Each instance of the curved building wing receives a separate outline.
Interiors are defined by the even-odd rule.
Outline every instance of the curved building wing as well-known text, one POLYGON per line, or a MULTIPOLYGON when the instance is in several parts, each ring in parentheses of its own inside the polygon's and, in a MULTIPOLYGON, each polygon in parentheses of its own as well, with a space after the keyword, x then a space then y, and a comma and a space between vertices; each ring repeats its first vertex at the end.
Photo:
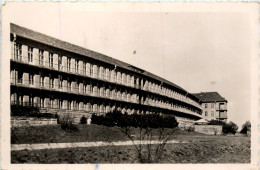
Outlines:
POLYGON ((115 109, 121 110, 124 113, 151 114, 156 113, 173 115, 182 120, 196 120, 201 118, 202 111, 200 100, 196 97, 187 91, 173 83, 151 73, 126 63, 105 55, 74 45, 11 23, 10 27, 11 57, 11 104, 16 104, 28 106, 35 106, 40 108, 42 112, 56 113, 63 112, 71 112, 77 115, 90 115, 94 113, 103 114, 115 109))

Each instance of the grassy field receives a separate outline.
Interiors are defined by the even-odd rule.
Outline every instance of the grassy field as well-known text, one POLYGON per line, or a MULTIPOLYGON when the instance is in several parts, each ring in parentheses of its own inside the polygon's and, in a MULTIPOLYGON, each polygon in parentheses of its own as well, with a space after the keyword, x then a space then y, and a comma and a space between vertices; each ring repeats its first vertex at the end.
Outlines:
MULTIPOLYGON (((186 132, 179 129, 175 129, 175 132, 171 139, 184 140, 190 143, 167 144, 164 149, 163 156, 159 163, 250 163, 250 137, 239 136, 222 136, 204 135, 193 132, 186 132)), ((14 163, 138 163, 137 155, 134 146, 99 146, 101 147, 82 148, 56 149, 28 151, 11 151, 11 162, 14 163)), ((128 140, 128 138, 122 133, 118 127, 108 127, 93 125, 79 125, 79 131, 77 132, 70 133, 62 131, 58 126, 30 127, 16 128, 12 130, 12 138, 15 136, 13 143, 34 143, 57 142, 67 142, 90 141, 117 141, 128 140)), ((133 129, 134 134, 137 135, 138 129, 133 129)), ((156 144, 151 147, 155 148, 156 144)))
MULTIPOLYGON (((11 144, 22 144, 43 143, 52 143, 75 142, 81 142, 104 141, 125 141, 130 139, 121 131, 122 129, 118 127, 109 127, 98 125, 84 125, 80 124, 77 125, 79 130, 75 132, 67 132, 61 129, 60 125, 54 125, 23 127, 17 127, 11 129, 11 144)), ((195 132, 190 132, 190 133, 182 131, 176 127, 174 134, 183 135, 203 135, 195 132)), ((132 128, 132 135, 138 136, 139 130, 138 128, 132 128)), ((170 139, 176 139, 177 135, 173 135, 170 139)), ((156 129, 154 133, 156 139, 156 129)))

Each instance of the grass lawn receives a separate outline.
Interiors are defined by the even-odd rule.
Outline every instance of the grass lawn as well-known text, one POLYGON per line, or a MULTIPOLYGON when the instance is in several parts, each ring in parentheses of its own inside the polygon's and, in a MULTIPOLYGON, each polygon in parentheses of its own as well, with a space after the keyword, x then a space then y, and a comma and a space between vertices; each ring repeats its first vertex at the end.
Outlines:
MULTIPOLYGON (((208 140, 202 137, 201 140, 196 138, 193 142, 187 143, 171 144, 167 144, 165 147, 163 156, 159 163, 250 163, 250 137, 233 137, 223 136, 219 138, 211 138, 208 140)), ((77 148, 62 149, 58 149, 27 151, 28 150, 20 151, 11 151, 11 162, 14 163, 139 163, 137 157, 136 151, 134 146, 107 146, 105 147, 77 148)), ((193 135, 189 137, 193 139, 193 135)))
MULTIPOLYGON (((167 144, 164 149, 163 156, 159 163, 250 163, 250 137, 240 136, 223 136, 205 135, 193 132, 188 132, 175 128, 171 139, 182 140, 188 141, 188 143, 167 144)), ((38 150, 30 151, 26 150, 20 151, 11 151, 11 162, 14 163, 138 163, 137 155, 134 146, 113 146, 105 146, 86 148, 72 148, 60 149, 38 150)), ((127 136, 121 132, 120 127, 108 127, 97 125, 78 125, 79 131, 75 132, 66 132, 61 129, 59 125, 47 125, 45 126, 12 128, 11 135, 12 144, 52 143, 75 142, 100 141, 110 142, 111 141, 124 141, 129 140, 127 136)), ((133 135, 138 136, 139 130, 136 128, 132 128, 133 135)), ((156 130, 153 134, 156 139, 156 130)), ((156 144, 151 146, 155 148, 156 144)))
MULTIPOLYGON (((75 132, 67 132, 61 129, 60 125, 48 125, 40 126, 20 127, 16 127, 11 129, 11 144, 21 144, 44 143, 54 143, 75 142, 79 142, 102 141, 107 141, 105 142, 114 141, 124 141, 129 140, 127 136, 123 133, 122 134, 121 128, 117 127, 109 127, 98 125, 86 125, 80 124, 77 125, 79 130, 75 132)), ((190 133, 182 131, 179 128, 174 129, 175 134, 181 134, 185 136, 192 134, 199 134, 201 137, 201 134, 193 132, 190 133)), ((133 135, 138 136, 139 130, 138 128, 132 128, 133 135)), ((178 136, 174 135, 173 134, 172 139, 174 139, 178 136)), ((156 129, 154 135, 156 138, 156 129)))

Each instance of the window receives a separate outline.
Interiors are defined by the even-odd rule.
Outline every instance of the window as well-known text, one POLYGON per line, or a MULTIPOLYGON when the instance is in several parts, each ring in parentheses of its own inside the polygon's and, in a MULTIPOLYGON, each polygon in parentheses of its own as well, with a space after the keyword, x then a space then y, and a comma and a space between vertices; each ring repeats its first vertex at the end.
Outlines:
POLYGON ((205 104, 205 108, 209 107, 207 106, 209 105, 205 104))
POLYGON ((28 62, 31 63, 33 62, 33 48, 28 46, 28 62))
POLYGON ((71 58, 67 58, 67 71, 70 72, 71 70, 71 58))
POLYGON ((106 78, 106 69, 104 67, 103 72, 103 78, 106 78))
POLYGON ((58 57, 58 70, 62 70, 62 56, 60 54, 58 57))
POLYGON ((205 116, 208 116, 208 112, 206 110, 205 112, 205 116))
POLYGON ((29 96, 29 106, 33 106, 33 97, 31 93, 29 96))
POLYGON ((211 111, 211 116, 214 117, 214 111, 211 111))
POLYGON ((83 93, 85 93, 83 94, 88 93, 86 92, 87 88, 85 83, 83 86, 83 93))
POLYGON ((44 106, 44 98, 41 98, 40 101, 40 107, 43 108, 44 106))
POLYGON ((40 80, 40 86, 43 87, 44 87, 44 77, 45 76, 41 75, 40 80))
POLYGON ((58 108, 61 109, 62 109, 63 101, 61 100, 59 100, 59 103, 58 108))
POLYGON ((79 85, 77 81, 76 80, 75 88, 78 93, 79 91, 79 85))
POLYGON ((77 102, 75 102, 76 108, 76 110, 79 110, 79 103, 77 102))
POLYGON ((50 88, 54 88, 54 79, 52 78, 49 79, 49 84, 50 88))
POLYGON ((83 73, 85 76, 86 72, 86 62, 83 62, 83 73))
POLYGON ((211 103, 211 108, 214 108, 214 103, 211 103))
POLYGON ((23 73, 20 71, 18 71, 18 84, 22 84, 23 82, 23 73))
POLYGON ((114 80, 116 83, 117 79, 117 74, 118 73, 114 72, 114 80))
POLYGON ((75 60, 75 72, 78 73, 79 69, 79 60, 75 60))
POLYGON ((59 75, 59 89, 62 89, 62 77, 63 76, 59 75))
POLYGON ((39 65, 42 65, 43 67, 44 63, 44 53, 43 55, 44 51, 40 49, 39 52, 39 65))
POLYGON ((53 53, 49 53, 49 67, 53 68, 53 53))
POLYGON ((93 112, 93 106, 94 105, 90 104, 90 111, 93 112))
POLYGON ((54 102, 52 98, 50 101, 51 108, 54 108, 54 102))
POLYGON ((100 69, 101 68, 97 67, 97 77, 99 77, 100 73, 100 69))
POLYGON ((93 94, 93 87, 91 83, 90 86, 90 94, 93 94))
POLYGON ((15 59, 20 60, 22 60, 22 45, 18 43, 16 43, 15 46, 15 56, 16 54, 15 59))
POLYGON ((71 110, 71 101, 68 101, 67 105, 67 109, 70 110, 71 110))
POLYGON ((90 64, 90 76, 93 76, 93 66, 94 65, 90 64))
POLYGON ((97 89, 97 95, 100 95, 100 90, 98 86, 97 89))
POLYGON ((110 79, 110 75, 111 77, 110 72, 110 70, 108 70, 108 74, 106 76, 109 81, 110 79))
POLYGON ((33 74, 29 74, 29 84, 32 85, 34 84, 34 78, 33 74))
POLYGON ((103 88, 103 96, 106 96, 106 89, 104 85, 103 88))
POLYGON ((72 82, 68 81, 68 91, 71 91, 71 83, 72 82))

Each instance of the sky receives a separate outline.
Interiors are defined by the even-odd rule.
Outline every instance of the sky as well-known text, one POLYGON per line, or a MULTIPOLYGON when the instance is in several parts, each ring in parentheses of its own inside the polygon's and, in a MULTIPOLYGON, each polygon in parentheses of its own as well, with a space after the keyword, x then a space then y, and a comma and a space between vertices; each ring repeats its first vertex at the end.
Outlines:
POLYGON ((251 17, 248 13, 236 11, 222 11, 220 6, 213 10, 206 10, 214 7, 204 5, 202 10, 195 9, 189 10, 173 7, 167 5, 163 6, 159 5, 150 7, 134 4, 130 5, 126 8, 112 8, 106 3, 98 7, 96 6, 91 8, 87 5, 74 3, 40 3, 41 6, 31 3, 7 3, 4 8, 4 24, 13 23, 51 36, 109 56, 131 64, 160 76, 182 87, 190 93, 207 92, 215 91, 228 100, 228 121, 232 121, 241 126, 245 121, 250 120, 251 69, 251 48, 252 44, 251 17))

